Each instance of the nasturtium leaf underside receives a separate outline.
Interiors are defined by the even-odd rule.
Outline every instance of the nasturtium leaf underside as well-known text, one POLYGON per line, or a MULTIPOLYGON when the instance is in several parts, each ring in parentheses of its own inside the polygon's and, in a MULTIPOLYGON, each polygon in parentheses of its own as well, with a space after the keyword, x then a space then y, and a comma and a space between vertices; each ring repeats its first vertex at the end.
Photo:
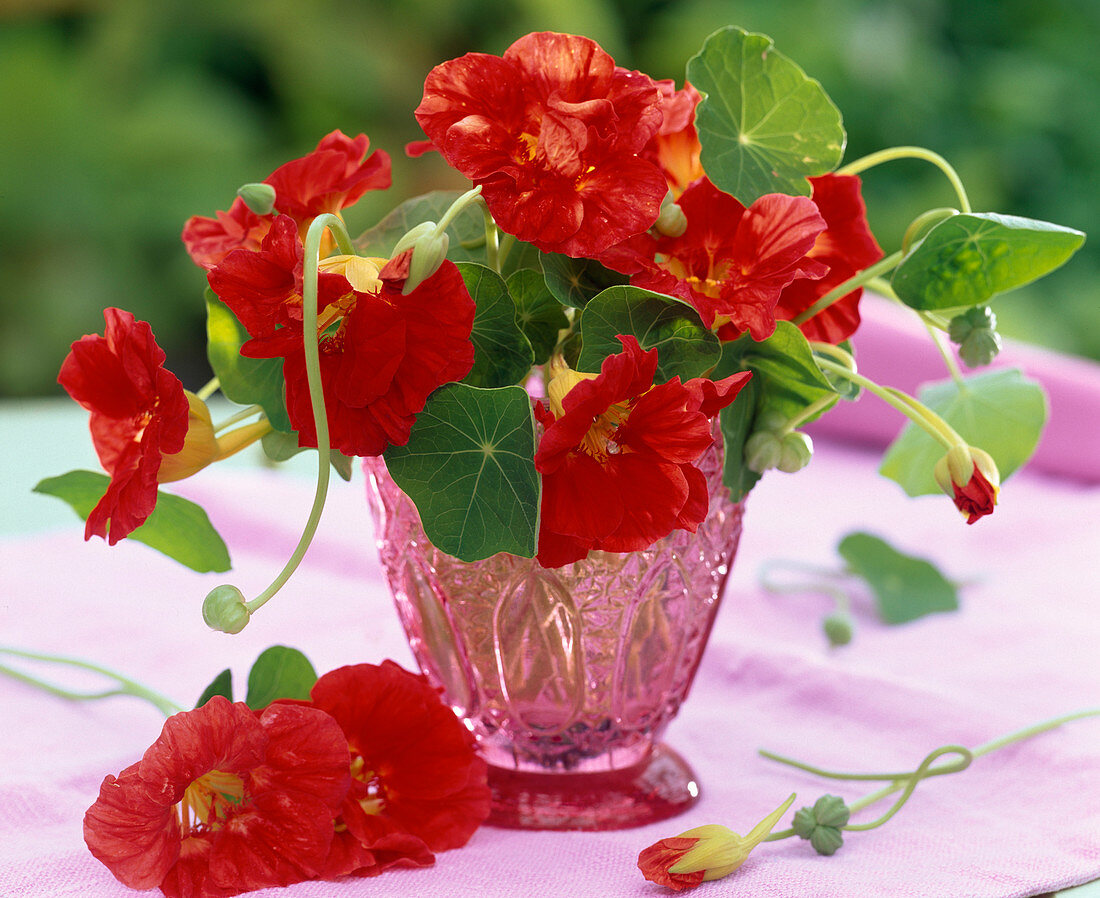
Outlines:
MULTIPOLYGON (((799 329, 788 321, 778 321, 775 332, 766 341, 756 342, 747 333, 733 342, 723 343, 721 359, 710 377, 720 379, 742 370, 750 370, 754 375, 732 405, 723 410, 720 420, 725 442, 723 481, 734 501, 739 501, 761 477, 745 466, 743 455, 744 444, 754 431, 759 417, 770 412, 789 420, 813 403, 825 397, 839 398, 822 371, 815 362, 810 345, 799 329)), ((826 406, 808 421, 821 415, 826 406)))
POLYGON ((815 361, 810 345, 798 327, 787 321, 778 321, 775 332, 767 340, 756 342, 747 333, 735 341, 723 345, 721 362, 712 376, 718 379, 740 370, 751 370, 757 383, 758 397, 757 412, 776 412, 789 419, 800 413, 811 404, 827 396, 838 396, 815 361))
POLYGON ((682 381, 701 376, 715 367, 721 355, 721 342, 703 323, 694 308, 681 300, 632 286, 615 286, 605 290, 590 300, 583 311, 580 324, 582 343, 578 364, 580 370, 593 373, 599 372, 604 357, 623 351, 617 335, 634 335, 643 350, 658 349, 658 362, 655 383, 663 383, 678 375, 682 381))
POLYGON ((196 703, 195 708, 203 707, 214 695, 220 695, 233 702, 232 683, 232 674, 230 669, 226 668, 217 675, 205 689, 196 703))
POLYGON ((809 196, 812 190, 807 178, 822 175, 835 169, 842 157, 846 139, 839 111, 816 80, 809 78, 792 60, 775 50, 771 38, 729 26, 712 34, 687 65, 687 80, 704 95, 696 110, 695 123, 702 149, 701 160, 710 180, 721 190, 731 194, 746 206, 767 193, 809 196))
POLYGON ((723 484, 729 491, 731 501, 740 502, 760 479, 761 475, 747 467, 744 462, 744 446, 752 431, 758 401, 759 385, 755 374, 742 388, 734 402, 720 412, 720 423, 724 446, 723 465, 723 484))
MULTIPOLYGON (((989 453, 996 463, 1003 481, 1024 464, 1035 450, 1047 415, 1046 397, 1041 386, 1023 375, 1018 369, 1002 369, 965 377, 960 385, 951 380, 928 385, 919 392, 920 400, 938 414, 970 444, 989 453)), ((889 448, 880 467, 880 473, 896 481, 911 496, 941 493, 933 476, 934 465, 945 455, 945 447, 911 422, 889 448)))
POLYGON ((207 314, 207 355, 212 369, 219 380, 221 392, 230 400, 243 406, 260 405, 275 431, 288 432, 292 429, 286 409, 284 394, 284 383, 281 359, 254 359, 241 356, 239 350, 249 335, 226 305, 208 288, 206 292, 207 314))
POLYGON ((530 399, 524 388, 514 386, 485 390, 460 383, 446 385, 433 392, 414 424, 407 446, 390 446, 385 453, 387 467, 395 482, 416 504, 426 535, 441 550, 464 561, 480 560, 502 551, 531 558, 537 549, 540 494, 540 480, 534 465, 535 431, 530 399))
POLYGON ((250 670, 245 703, 254 710, 260 710, 279 699, 306 700, 310 698, 310 692, 318 677, 310 661, 298 650, 283 646, 272 646, 261 653, 250 670))
POLYGON ((957 588, 932 564, 926 560, 900 552, 879 537, 862 531, 845 535, 838 546, 838 552, 847 564, 849 571, 866 581, 873 594, 880 617, 886 624, 898 624, 911 621, 931 613, 958 610, 957 588))
POLYGON ((594 260, 578 259, 559 254, 540 253, 540 262, 547 289, 564 305, 582 309, 591 298, 609 287, 626 284, 629 278, 605 267, 594 260))
POLYGON ((476 307, 471 338, 475 348, 474 366, 464 379, 465 383, 478 387, 492 388, 516 384, 526 379, 533 364, 532 348, 517 320, 516 307, 502 278, 486 266, 469 262, 461 262, 458 267, 476 307))
POLYGON ((1085 236, 1082 232, 1050 223, 1013 216, 983 213, 954 215, 938 223, 908 254, 893 273, 891 284, 898 297, 910 307, 921 310, 938 310, 968 307, 983 304, 996 295, 1030 283, 1064 264, 1084 242, 1085 236))
MULTIPOLYGON (((395 245, 412 228, 426 221, 439 222, 456 199, 461 196, 462 191, 435 191, 406 200, 391 211, 379 222, 358 236, 353 242, 358 252, 369 257, 389 258, 395 245)), ((470 204, 461 210, 451 221, 446 230, 449 240, 447 258, 454 262, 467 261, 485 262, 486 258, 485 216, 477 204, 470 204)), ((504 258, 502 270, 507 273, 523 268, 538 269, 538 250, 528 244, 516 242, 504 258)))
POLYGON ((560 332, 570 325, 561 304, 547 288, 544 277, 539 271, 524 269, 515 272, 507 278, 506 286, 516 306, 516 319, 531 345, 534 355, 534 364, 540 365, 546 363, 557 344, 560 332))
MULTIPOLYGON (((274 431, 266 434, 261 438, 261 446, 267 458, 275 462, 283 462, 304 451, 315 451, 310 447, 299 447, 297 433, 282 433, 274 431)), ((330 451, 330 462, 333 468, 344 481, 350 481, 353 469, 353 460, 333 447, 330 451)))
MULTIPOLYGON (((181 497, 158 491, 156 508, 144 523, 129 534, 128 539, 141 542, 198 572, 220 572, 229 570, 231 565, 226 545, 211 524, 208 517, 201 507, 181 497)), ((35 492, 57 497, 68 503, 84 521, 108 489, 110 478, 98 472, 76 470, 60 476, 44 479, 34 487, 35 492)))

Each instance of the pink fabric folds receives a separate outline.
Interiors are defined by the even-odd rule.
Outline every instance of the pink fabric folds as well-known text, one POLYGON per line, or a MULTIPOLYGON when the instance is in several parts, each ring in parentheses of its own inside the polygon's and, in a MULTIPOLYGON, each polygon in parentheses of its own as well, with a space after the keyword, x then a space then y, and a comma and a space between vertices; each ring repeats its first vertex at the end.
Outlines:
MULTIPOLYGON (((861 770, 913 768, 930 749, 950 741, 972 746, 1046 718, 1100 703, 1100 618, 1092 569, 1100 535, 1100 490, 1030 468, 1008 482, 995 515, 967 528, 945 496, 911 500, 874 473, 878 456, 822 438, 811 466, 797 475, 769 474, 750 498, 742 547, 695 688, 666 738, 694 764, 703 791, 700 804, 679 818, 637 830, 601 833, 540 833, 481 828, 465 848, 443 853, 431 869, 389 871, 376 879, 304 884, 263 893, 290 896, 510 896, 518 894, 653 898, 666 893, 643 880, 634 863, 640 849, 703 823, 722 823, 741 833, 795 790, 797 808, 828 792, 854 798, 875 786, 838 786, 757 757, 762 747, 826 767, 861 770), (817 625, 829 606, 823 595, 770 595, 756 580, 761 564, 777 558, 836 565, 835 544, 852 529, 871 530, 908 551, 934 558, 950 576, 964 583, 962 610, 891 628, 878 623, 865 596, 855 598, 855 642, 829 650, 817 625)), ((208 632, 199 617, 202 596, 227 579, 253 594, 264 587, 292 550, 311 499, 311 483, 243 467, 209 471, 179 489, 203 504, 234 550, 232 577, 190 574, 138 544, 83 543, 77 524, 63 532, 34 534, 0 542, 0 643, 81 657, 116 668, 188 705, 226 665, 243 691, 248 668, 260 650, 276 642, 299 647, 321 672, 350 662, 411 661, 378 566, 361 481, 337 486, 317 539, 297 577, 237 638, 208 632)), ((765 844, 730 878, 701 886, 699 896, 748 896, 1021 898, 1100 878, 1100 720, 1090 718, 980 759, 965 773, 930 780, 882 829, 849 835, 838 855, 820 858, 800 839, 765 844)), ((0 676, 0 896, 131 896, 82 846, 81 821, 103 777, 137 760, 161 729, 159 712, 129 698, 74 705, 0 676)), ((1053 442, 1050 470, 1083 470, 1053 442)), ((1100 402, 1098 389, 1085 394, 1081 408, 1100 402)))

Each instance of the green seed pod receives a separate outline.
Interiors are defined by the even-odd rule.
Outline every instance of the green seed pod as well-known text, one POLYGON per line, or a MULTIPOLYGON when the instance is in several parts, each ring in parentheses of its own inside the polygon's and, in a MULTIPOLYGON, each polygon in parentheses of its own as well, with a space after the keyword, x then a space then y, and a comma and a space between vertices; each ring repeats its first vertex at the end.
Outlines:
POLYGON ((843 844, 843 836, 839 829, 829 826, 819 826, 814 831, 810 838, 811 845, 819 855, 832 856, 843 844))
POLYGON ((990 364, 999 353, 1002 347, 1001 336, 994 330, 986 328, 975 328, 959 346, 959 355, 967 366, 973 368, 990 364))
POLYGON ((822 622, 822 628, 831 646, 837 647, 849 644, 853 636, 853 628, 850 616, 841 612, 835 612, 825 617, 822 622))

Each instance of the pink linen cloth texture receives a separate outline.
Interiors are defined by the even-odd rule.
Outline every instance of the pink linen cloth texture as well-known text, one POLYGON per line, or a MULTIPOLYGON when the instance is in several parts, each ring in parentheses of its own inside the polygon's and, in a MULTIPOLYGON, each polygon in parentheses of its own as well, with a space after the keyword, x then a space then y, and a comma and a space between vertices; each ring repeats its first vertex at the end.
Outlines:
MULTIPOLYGON (((910 500, 874 473, 875 457, 822 442, 811 466, 795 477, 766 477, 749 501, 742 547, 694 690, 666 737, 696 768, 703 792, 699 804, 679 818, 635 830, 599 833, 544 833, 481 828, 465 848, 441 854, 431 869, 391 871, 375 879, 309 883, 254 894, 290 896, 464 896, 556 895, 652 898, 669 892, 644 881, 634 863, 642 847, 697 825, 720 822, 742 833, 796 790, 796 808, 830 792, 853 799, 877 786, 839 785, 760 759, 762 747, 831 769, 912 769, 930 749, 951 741, 972 746, 1043 719, 1099 703, 1100 617, 1091 569, 1100 540, 1100 490, 1026 472, 1006 484, 997 514, 967 528, 945 496, 910 500), (829 650, 817 624, 829 607, 820 595, 770 595, 756 583, 760 564, 779 557, 836 565, 835 544, 850 529, 871 529, 908 551, 933 557, 951 577, 966 582, 962 610, 891 628, 878 624, 866 599, 856 600, 856 640, 846 648, 829 650)), ((179 489, 205 506, 234 551, 233 575, 193 575, 138 544, 83 543, 77 529, 0 544, 5 587, 0 597, 0 643, 82 657, 119 670, 189 706, 218 671, 230 666, 240 695, 252 660, 270 644, 291 644, 307 653, 319 671, 388 657, 413 666, 377 562, 361 478, 337 488, 305 564, 289 586, 237 638, 210 633, 200 620, 201 597, 226 579, 251 592, 260 590, 288 557, 311 499, 311 484, 267 472, 210 471, 179 489)), ((765 844, 732 877, 702 886, 699 895, 804 898, 1020 898, 1100 878, 1100 719, 1084 720, 975 761, 969 771, 924 782, 898 816, 877 831, 850 834, 835 857, 819 857, 801 839, 765 844)), ((102 779, 135 761, 158 734, 163 720, 154 708, 127 697, 74 705, 0 677, 0 896, 132 896, 83 847, 80 822, 102 779)))

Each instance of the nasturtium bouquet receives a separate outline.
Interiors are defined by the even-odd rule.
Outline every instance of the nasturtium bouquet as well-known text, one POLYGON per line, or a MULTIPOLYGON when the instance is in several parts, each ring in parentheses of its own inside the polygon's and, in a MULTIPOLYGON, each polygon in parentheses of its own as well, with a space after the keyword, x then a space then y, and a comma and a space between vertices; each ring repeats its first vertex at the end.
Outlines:
POLYGON ((411 156, 435 151, 471 182, 471 189, 411 197, 358 237, 349 235, 340 214, 367 193, 390 186, 390 158, 365 136, 332 131, 312 152, 241 188, 227 211, 187 221, 182 242, 207 279, 208 353, 215 378, 192 394, 168 371, 149 326, 118 309, 107 309, 105 334, 81 338, 62 366, 59 382, 90 412, 93 439, 107 476, 80 471, 39 484, 86 515, 86 537, 140 538, 201 570, 226 570, 228 553, 200 511, 157 486, 187 476, 257 440, 273 460, 315 447, 319 454, 318 498, 297 553, 273 586, 251 602, 228 585, 210 593, 203 612, 213 627, 235 633, 286 578, 308 544, 332 469, 349 478, 354 457, 383 456, 391 476, 416 504, 429 539, 463 561, 508 552, 557 567, 598 552, 640 551, 679 527, 693 532, 708 513, 707 487, 696 461, 721 434, 725 487, 740 501, 767 470, 798 471, 813 455, 802 426, 867 390, 907 416, 911 423, 887 453, 882 469, 913 495, 944 490, 970 524, 994 510, 1001 481, 1024 462, 1037 443, 1046 410, 1042 390, 1014 370, 966 377, 940 335, 947 334, 968 367, 988 364, 1000 346, 989 301, 1062 265, 1085 240, 1077 230, 996 213, 975 212, 955 171, 933 151, 908 146, 842 164, 846 142, 840 114, 821 87, 763 36, 730 27, 708 37, 680 85, 624 69, 589 38, 555 33, 527 34, 498 56, 474 52, 432 68, 414 115, 428 138, 406 148, 411 156), (922 401, 860 375, 856 364, 862 288, 896 299, 926 323, 951 375, 922 401), (867 223, 860 174, 881 163, 915 157, 940 167, 956 192, 958 209, 935 208, 916 217, 899 248, 881 249, 867 223), (205 402, 218 389, 243 410, 215 426, 205 402))

